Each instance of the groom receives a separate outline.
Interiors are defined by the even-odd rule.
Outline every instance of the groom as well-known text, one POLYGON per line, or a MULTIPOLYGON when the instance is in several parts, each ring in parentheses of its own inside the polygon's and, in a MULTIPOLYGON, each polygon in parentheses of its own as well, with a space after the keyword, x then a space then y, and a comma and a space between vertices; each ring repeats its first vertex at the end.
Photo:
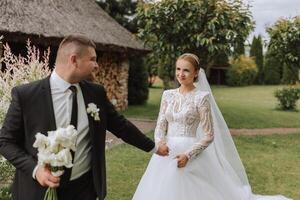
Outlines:
POLYGON ((105 143, 106 129, 128 143, 148 152, 155 149, 156 153, 163 156, 168 154, 168 148, 163 145, 156 147, 153 141, 148 138, 131 123, 122 116, 118 114, 108 99, 105 91, 102 86, 86 81, 91 75, 92 71, 98 68, 94 42, 82 36, 67 36, 61 43, 58 49, 55 68, 50 76, 42 80, 16 87, 12 89, 12 100, 0 133, 0 153, 17 168, 12 188, 13 200, 42 200, 47 187, 57 187, 59 200, 95 200, 97 197, 102 200, 106 197, 105 143), (74 166, 60 177, 53 177, 48 168, 37 165, 37 149, 33 147, 36 133, 40 132, 44 134, 59 127, 65 127, 72 123, 78 131, 79 135, 77 139, 77 149, 73 157, 74 166), (99 121, 85 111, 89 103, 94 103, 99 109, 99 121))

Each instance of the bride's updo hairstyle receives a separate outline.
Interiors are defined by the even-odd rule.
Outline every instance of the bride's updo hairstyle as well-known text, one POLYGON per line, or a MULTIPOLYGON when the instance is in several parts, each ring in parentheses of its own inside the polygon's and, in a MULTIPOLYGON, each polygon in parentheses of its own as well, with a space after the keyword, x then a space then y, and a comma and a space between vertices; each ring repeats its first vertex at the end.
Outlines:
MULTIPOLYGON (((200 66, 200 61, 197 55, 190 53, 185 53, 181 55, 177 58, 177 61, 182 59, 183 60, 187 61, 192 64, 192 66, 196 69, 194 70, 199 71, 201 69, 200 66)), ((194 80, 194 82, 195 80, 196 82, 198 77, 195 77, 194 80)))

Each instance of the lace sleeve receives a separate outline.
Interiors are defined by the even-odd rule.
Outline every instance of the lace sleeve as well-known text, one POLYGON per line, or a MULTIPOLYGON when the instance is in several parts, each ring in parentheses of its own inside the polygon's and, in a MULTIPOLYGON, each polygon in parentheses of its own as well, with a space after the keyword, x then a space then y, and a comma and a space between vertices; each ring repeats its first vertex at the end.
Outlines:
POLYGON ((200 153, 210 145, 214 138, 213 121, 212 119, 211 108, 208 96, 207 94, 201 101, 199 106, 198 107, 198 112, 200 116, 200 123, 205 134, 203 138, 197 142, 187 151, 185 153, 188 157, 190 159, 197 156, 200 153))
POLYGON ((157 121, 157 122, 154 135, 155 139, 155 143, 158 144, 160 142, 165 140, 165 138, 167 131, 168 123, 166 119, 165 114, 168 104, 167 102, 166 91, 165 91, 162 96, 162 97, 159 114, 157 121))

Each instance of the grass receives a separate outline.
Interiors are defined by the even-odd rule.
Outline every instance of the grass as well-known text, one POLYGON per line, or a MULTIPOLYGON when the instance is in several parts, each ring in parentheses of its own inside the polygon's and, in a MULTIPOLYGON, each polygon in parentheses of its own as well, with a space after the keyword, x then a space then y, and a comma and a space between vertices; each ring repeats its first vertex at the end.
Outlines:
MULTIPOLYGON (((269 128, 280 127, 293 128, 300 127, 300 112, 292 111, 283 111, 276 109, 277 105, 277 100, 273 94, 276 89, 283 87, 284 86, 257 86, 237 87, 213 86, 212 88, 214 95, 227 123, 230 128, 269 128)), ((127 117, 141 118, 152 119, 156 119, 159 111, 160 100, 162 92, 162 88, 157 87, 150 89, 149 99, 145 105, 137 106, 131 106, 122 113, 127 117)), ((300 100, 296 103, 299 110, 300 108, 300 100)))
MULTIPOLYGON (((300 199, 300 192, 299 188, 300 184, 300 154, 300 134, 296 135, 282 135, 260 136, 240 136, 234 137, 235 142, 246 169, 254 193, 261 194, 283 194, 294 199, 300 199)), ((108 193, 107 200, 131 200, 132 196, 143 173, 147 165, 151 155, 128 145, 123 144, 107 151, 108 188, 108 193)))
POLYGON ((300 154, 299 156, 300 148, 300 134, 295 135, 283 135, 261 136, 241 136, 234 138, 247 172, 250 183, 255 193, 262 194, 277 194, 279 193, 284 194, 295 199, 300 199, 300 192, 299 188, 300 184, 300 154))
POLYGON ((129 106, 129 108, 122 112, 121 113, 125 115, 127 117, 140 118, 156 120, 159 110, 160 102, 163 90, 161 87, 156 87, 154 88, 149 88, 149 97, 147 103, 144 105, 139 105, 129 106))
MULTIPOLYGON (((222 112, 227 123, 230 128, 262 128, 283 127, 287 127, 291 128, 300 127, 300 112, 290 111, 283 111, 276 109, 277 104, 277 100, 273 95, 275 90, 283 86, 259 86, 237 87, 222 87, 213 87, 213 92, 216 98, 216 100, 222 112)), ((300 110, 300 102, 299 100, 297 106, 300 110)))

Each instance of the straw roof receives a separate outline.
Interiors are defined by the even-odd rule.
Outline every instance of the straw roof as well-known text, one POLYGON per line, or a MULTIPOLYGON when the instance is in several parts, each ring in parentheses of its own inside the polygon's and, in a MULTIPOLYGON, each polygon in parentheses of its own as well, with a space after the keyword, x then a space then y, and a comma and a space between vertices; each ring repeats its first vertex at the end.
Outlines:
POLYGON ((134 35, 120 25, 112 18, 93 0, 8 0, 0 0, 0 34, 4 35, 6 39, 18 42, 26 40, 29 36, 35 42, 46 45, 58 45, 62 38, 71 34, 79 34, 84 35, 93 40, 97 46, 97 50, 107 50, 124 52, 133 51, 148 51, 144 46, 142 42, 136 39, 134 35))

